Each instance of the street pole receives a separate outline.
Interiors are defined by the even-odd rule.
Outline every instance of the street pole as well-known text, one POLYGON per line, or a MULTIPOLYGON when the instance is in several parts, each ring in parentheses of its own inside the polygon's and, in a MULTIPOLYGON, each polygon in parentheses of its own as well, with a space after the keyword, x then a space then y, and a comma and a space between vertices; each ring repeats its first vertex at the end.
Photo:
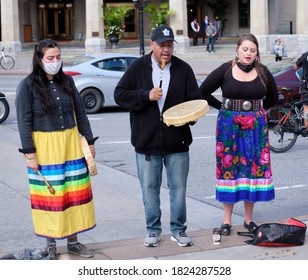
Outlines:
POLYGON ((144 38, 143 21, 143 6, 141 5, 139 5, 139 19, 140 35, 140 54, 142 57, 145 53, 144 46, 144 38))
POLYGON ((140 40, 140 54, 142 57, 145 53, 144 46, 144 34, 143 21, 143 17, 144 7, 148 6, 147 5, 147 0, 133 0, 134 5, 139 11, 139 22, 140 40))

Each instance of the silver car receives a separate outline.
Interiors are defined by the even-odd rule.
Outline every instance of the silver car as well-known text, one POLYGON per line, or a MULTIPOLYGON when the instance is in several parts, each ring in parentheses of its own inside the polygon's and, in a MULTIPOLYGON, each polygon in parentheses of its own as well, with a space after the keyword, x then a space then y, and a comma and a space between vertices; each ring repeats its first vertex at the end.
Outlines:
POLYGON ((97 57, 89 56, 85 55, 85 56, 74 57, 73 59, 64 61, 63 71, 72 76, 79 91, 85 106, 86 112, 90 114, 99 112, 102 107, 111 107, 118 106, 114 100, 114 90, 118 82, 130 64, 138 58, 140 57, 139 55, 119 53, 113 53, 107 54, 97 57))

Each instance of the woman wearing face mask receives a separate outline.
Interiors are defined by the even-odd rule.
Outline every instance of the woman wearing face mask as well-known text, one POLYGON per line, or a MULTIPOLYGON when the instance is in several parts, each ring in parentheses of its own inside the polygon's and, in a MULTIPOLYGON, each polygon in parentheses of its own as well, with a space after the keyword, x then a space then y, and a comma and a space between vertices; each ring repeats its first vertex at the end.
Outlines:
POLYGON ((207 100, 210 105, 219 110, 218 114, 216 132, 216 199, 223 203, 224 215, 221 228, 223 235, 230 235, 232 223, 231 217, 234 204, 240 201, 244 201, 244 218, 243 225, 250 233, 258 226, 253 220, 253 209, 256 202, 273 200, 275 196, 270 157, 267 124, 266 109, 278 103, 278 95, 276 83, 272 75, 265 65, 261 64, 258 42, 254 34, 245 34, 240 37, 236 47, 236 56, 234 60, 225 63, 213 71, 205 80, 200 88, 203 98, 207 100), (212 95, 219 87, 222 91, 222 102, 212 95))
POLYGON ((95 157, 94 138, 91 129, 83 104, 72 78, 64 73, 62 69, 61 51, 57 43, 51 39, 41 40, 36 44, 33 57, 33 70, 25 79, 21 81, 17 89, 15 102, 18 126, 22 148, 18 150, 23 153, 27 164, 34 231, 37 236, 47 238, 47 249, 51 259, 56 259, 57 252, 56 240, 67 239, 68 252, 84 257, 93 257, 93 252, 77 240, 77 234, 94 228, 96 224, 93 199, 90 179, 85 159, 80 146, 79 133, 87 139, 93 157, 95 157), (44 182, 38 173, 39 170, 55 190, 55 194, 50 193, 44 182))

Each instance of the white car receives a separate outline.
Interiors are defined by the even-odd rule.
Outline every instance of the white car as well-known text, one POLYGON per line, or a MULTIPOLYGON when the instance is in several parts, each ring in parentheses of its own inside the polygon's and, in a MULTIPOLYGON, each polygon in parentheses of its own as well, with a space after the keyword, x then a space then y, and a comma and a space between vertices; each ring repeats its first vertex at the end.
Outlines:
POLYGON ((65 60, 63 64, 63 71, 72 76, 84 103, 85 107, 87 113, 97 113, 103 107, 113 107, 118 106, 114 100, 114 90, 118 82, 130 64, 138 58, 140 57, 139 55, 119 53, 106 53, 99 57, 87 56, 82 56, 76 57, 70 60, 65 60))

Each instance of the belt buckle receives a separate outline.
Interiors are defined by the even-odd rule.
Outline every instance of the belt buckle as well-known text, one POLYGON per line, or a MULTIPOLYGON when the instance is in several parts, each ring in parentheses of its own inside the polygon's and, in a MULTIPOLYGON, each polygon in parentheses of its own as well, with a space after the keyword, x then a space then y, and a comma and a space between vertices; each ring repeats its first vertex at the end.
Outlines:
POLYGON ((252 103, 249 101, 244 101, 242 106, 244 107, 242 108, 246 111, 250 110, 252 107, 252 103))
POLYGON ((225 99, 224 103, 224 107, 227 109, 230 109, 231 107, 231 100, 229 99, 225 99))

